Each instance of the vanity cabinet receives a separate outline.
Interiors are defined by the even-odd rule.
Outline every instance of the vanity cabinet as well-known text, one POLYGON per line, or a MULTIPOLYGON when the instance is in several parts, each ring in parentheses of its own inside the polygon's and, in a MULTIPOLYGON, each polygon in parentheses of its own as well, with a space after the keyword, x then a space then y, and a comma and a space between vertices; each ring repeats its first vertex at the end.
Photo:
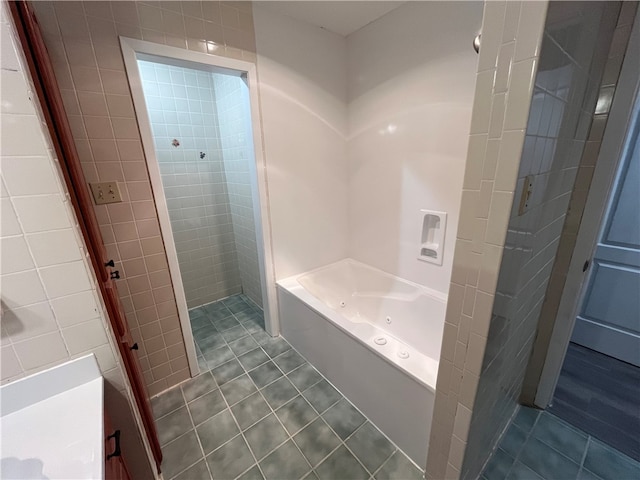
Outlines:
POLYGON ((121 452, 120 445, 121 440, 120 435, 120 430, 117 430, 112 427, 106 412, 104 414, 104 455, 105 463, 104 476, 105 480, 131 480, 126 464, 121 452))

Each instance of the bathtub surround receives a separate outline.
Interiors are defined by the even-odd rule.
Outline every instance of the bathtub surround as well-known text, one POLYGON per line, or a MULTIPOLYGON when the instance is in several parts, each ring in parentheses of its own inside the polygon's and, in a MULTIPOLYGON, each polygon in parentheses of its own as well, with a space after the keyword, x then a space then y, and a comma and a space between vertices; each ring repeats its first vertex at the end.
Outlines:
POLYGON ((482 2, 408 2, 347 37, 348 61, 348 127, 347 150, 349 173, 349 257, 380 269, 392 275, 412 281, 443 293, 448 294, 460 205, 460 191, 462 187, 478 57, 469 42, 481 30, 482 2), (442 266, 420 261, 422 226, 421 209, 446 212, 448 216, 442 266))
MULTIPOLYGON (((468 151, 464 178, 461 207, 440 361, 426 475, 428 479, 460 478, 478 387, 487 340, 498 276, 521 156, 547 8, 547 2, 485 2, 482 27, 483 35, 479 58, 468 151)), ((479 472, 483 461, 466 471, 471 476, 479 472)), ((491 432, 493 425, 481 425, 491 432)))
POLYGON ((149 393, 153 395, 189 377, 184 342, 178 319, 176 304, 171 285, 167 261, 147 172, 139 133, 118 40, 119 35, 201 52, 255 61, 255 44, 250 2, 237 2, 232 5, 214 1, 200 2, 51 2, 39 1, 33 3, 54 67, 87 181, 118 181, 124 197, 122 203, 95 207, 110 255, 121 268, 125 278, 119 282, 119 290, 133 337, 140 344, 139 357, 149 393), (158 293, 164 296, 162 302, 154 299, 158 293))
POLYGON ((0 70, 2 89, 1 121, 2 125, 0 197, 2 225, 0 229, 2 312, 0 382, 4 384, 90 353, 95 355, 104 380, 105 404, 114 427, 122 430, 122 449, 134 478, 150 479, 155 477, 151 453, 141 432, 141 422, 118 350, 112 339, 111 326, 99 290, 94 270, 85 255, 86 249, 73 208, 68 200, 68 192, 43 119, 28 69, 4 1, 0 7, 2 14, 0 25, 2 52, 0 70))
POLYGON ((349 257, 447 294, 460 201, 457 193, 462 186, 466 141, 469 128, 477 57, 464 38, 467 31, 479 32, 481 20, 481 2, 408 2, 346 37, 279 14, 257 1, 254 9, 262 110, 269 181, 276 277, 280 280, 349 257), (420 251, 421 209, 443 211, 449 214, 443 266, 417 261, 420 251), (446 17, 456 21, 435 21, 446 17), (304 162, 300 162, 300 152, 304 152, 304 162), (434 23, 425 28, 425 21, 434 23))
POLYGON ((275 275, 277 279, 283 279, 348 257, 348 174, 345 139, 347 120, 347 54, 345 37, 273 12, 258 2, 254 8, 260 96, 269 196, 275 275))

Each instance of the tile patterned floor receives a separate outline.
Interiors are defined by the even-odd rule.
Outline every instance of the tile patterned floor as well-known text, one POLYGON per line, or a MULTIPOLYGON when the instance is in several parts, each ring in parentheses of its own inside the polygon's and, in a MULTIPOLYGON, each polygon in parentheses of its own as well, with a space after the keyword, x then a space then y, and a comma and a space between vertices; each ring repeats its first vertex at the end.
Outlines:
POLYGON ((423 478, 423 473, 320 374, 282 338, 273 338, 265 333, 262 312, 241 294, 191 311, 190 315, 202 374, 154 398, 152 404, 164 455, 163 470, 165 479, 187 480, 226 479, 308 480, 375 479, 417 480, 423 478))
POLYGON ((553 403, 549 410, 558 417, 636 460, 640 462, 640 368, 570 342, 554 396, 553 403))
POLYGON ((640 463, 639 463, 557 418, 553 414, 522 406, 500 442, 498 449, 488 463, 482 475, 482 480, 524 479, 529 480, 636 480, 640 478, 640 463))

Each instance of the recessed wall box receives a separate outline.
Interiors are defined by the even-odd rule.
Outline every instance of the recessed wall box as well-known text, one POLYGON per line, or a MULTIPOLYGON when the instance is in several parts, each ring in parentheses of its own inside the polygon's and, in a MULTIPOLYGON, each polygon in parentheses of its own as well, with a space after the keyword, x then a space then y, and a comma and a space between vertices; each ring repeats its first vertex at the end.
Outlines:
POLYGON ((444 240, 446 227, 447 213, 427 210, 420 210, 420 217, 422 225, 418 259, 427 262, 442 265, 443 261, 444 240))

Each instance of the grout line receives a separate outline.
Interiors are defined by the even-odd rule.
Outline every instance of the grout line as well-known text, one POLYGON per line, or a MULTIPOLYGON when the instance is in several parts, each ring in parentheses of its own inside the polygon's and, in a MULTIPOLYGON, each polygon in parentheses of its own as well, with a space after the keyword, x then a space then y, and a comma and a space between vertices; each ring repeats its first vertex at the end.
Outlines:
MULTIPOLYGON (((252 449, 244 434, 244 433, 230 407, 225 396, 221 390, 221 395, 223 400, 227 406, 227 409, 232 417, 239 431, 239 435, 241 435, 244 441, 248 448, 250 453, 254 459, 255 465, 257 465, 260 472, 264 478, 264 473, 259 465, 256 457, 252 450, 252 449)), ((231 440, 235 439, 238 435, 235 436, 210 453, 209 455, 228 444, 231 440)), ((248 468, 250 468, 254 465, 252 465, 248 468)), ((206 462, 206 456, 205 459, 206 462)))
MULTIPOLYGON (((175 474, 175 475, 169 478, 168 480, 172 480, 174 479, 179 475, 183 473, 187 470, 192 467, 200 461, 205 459, 203 456, 202 458, 198 458, 195 462, 189 465, 175 474)), ((183 437, 184 437, 189 434, 192 430, 188 430, 188 431, 184 433, 170 442, 168 442, 165 446, 175 442, 183 437)), ((194 429, 193 431, 197 438, 197 433, 194 429)), ((197 439, 200 444, 199 439, 198 437, 197 439)))
MULTIPOLYGON (((210 477, 213 478, 213 476, 209 468, 201 441, 196 429, 196 426, 189 408, 187 400, 181 385, 180 386, 180 390, 184 401, 184 405, 186 409, 190 419, 193 431, 195 435, 202 454, 202 460, 204 460, 206 467, 209 472, 210 477)), ((199 462, 195 462, 192 466, 194 465, 199 462)), ((186 469, 182 471, 186 471, 186 469)), ((187 467, 190 468, 192 467, 187 467)))
POLYGON ((583 454, 579 465, 580 469, 580 470, 585 469, 584 465, 591 441, 592 438, 591 435, 588 435, 583 454))
POLYGON ((401 452, 401 450, 397 448, 396 448, 390 456, 371 474, 371 477, 375 477, 377 474, 381 472, 381 471, 390 460, 396 453, 401 452))

